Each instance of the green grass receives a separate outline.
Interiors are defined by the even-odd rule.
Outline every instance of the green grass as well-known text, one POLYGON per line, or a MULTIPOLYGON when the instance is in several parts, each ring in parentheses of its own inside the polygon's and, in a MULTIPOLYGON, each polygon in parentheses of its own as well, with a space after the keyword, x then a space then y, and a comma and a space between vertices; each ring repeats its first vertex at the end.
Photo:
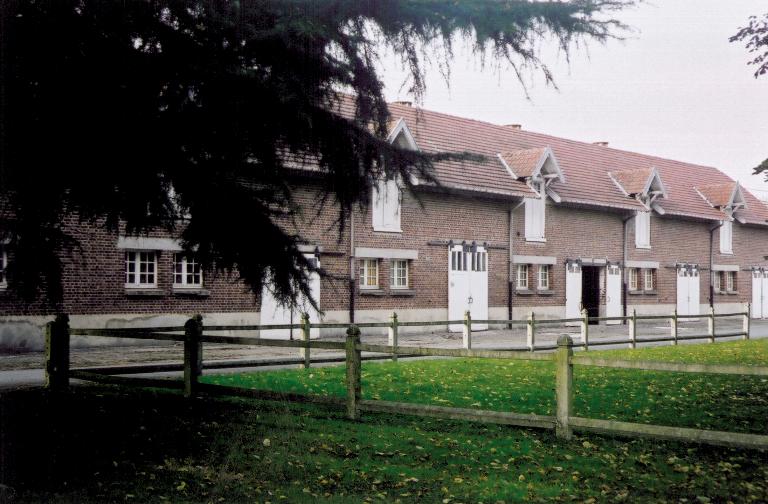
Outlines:
MULTIPOLYGON (((757 452, 678 443, 576 435, 572 441, 559 440, 549 431, 426 418, 366 413, 360 422, 347 422, 340 408, 238 399, 201 398, 189 402, 176 393, 102 386, 81 386, 65 396, 53 396, 37 390, 0 394, 0 473, 16 494, 16 502, 98 503, 341 502, 554 502, 768 502, 768 454, 757 452)), ((598 416, 759 432, 765 431, 767 384, 759 379, 620 371, 616 373, 576 366, 577 413, 598 416)), ((364 365, 363 389, 366 396, 482 408, 551 413, 553 370, 548 364, 481 360, 446 360, 364 365)), ((343 379, 340 367, 209 378, 207 380, 302 392, 341 394, 343 379)), ((668 359, 681 350, 697 361, 712 361, 729 352, 733 363, 743 349, 745 362, 764 364, 767 341, 616 353, 623 358, 648 358, 649 352, 668 359)))
MULTIPOLYGON (((622 370, 576 365, 574 375, 576 416, 740 432, 768 433, 768 379, 764 377, 736 376, 622 370)), ((364 363, 362 375, 363 398, 514 412, 552 415, 555 407, 554 390, 554 365, 549 362, 476 359, 449 359, 386 363, 364 363)), ((596 356, 628 359, 661 360, 682 362, 740 363, 768 365, 768 340, 723 343, 598 352, 596 356)), ((310 369, 207 376, 203 381, 224 385, 291 392, 341 396, 345 395, 343 366, 310 369)))

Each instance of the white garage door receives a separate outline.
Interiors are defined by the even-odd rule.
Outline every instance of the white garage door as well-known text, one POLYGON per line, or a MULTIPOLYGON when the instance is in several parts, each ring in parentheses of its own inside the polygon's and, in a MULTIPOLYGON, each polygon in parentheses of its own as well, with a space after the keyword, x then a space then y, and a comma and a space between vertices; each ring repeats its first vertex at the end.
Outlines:
MULTIPOLYGON (((482 320, 488 320, 488 257, 486 249, 481 246, 476 246, 476 252, 466 251, 462 245, 449 246, 448 257, 448 312, 449 320, 463 320, 465 311, 469 311, 473 319, 482 320)), ((449 330, 455 332, 463 331, 463 324, 449 324, 449 330)), ((483 330, 488 328, 488 324, 472 324, 473 330, 483 330)))
MULTIPOLYGON (((261 325, 301 324, 301 315, 305 312, 309 314, 310 323, 319 323, 319 315, 306 298, 302 296, 298 301, 296 307, 292 309, 281 304, 275 299, 270 286, 265 286, 262 290, 260 320, 261 325)), ((260 336, 264 338, 277 339, 301 339, 301 329, 270 329, 260 331, 260 336)), ((311 273, 309 280, 310 292, 316 304, 320 304, 320 278, 318 273, 311 273)), ((312 254, 304 254, 306 258, 319 269, 319 260, 312 254)), ((309 337, 314 338, 319 337, 319 328, 311 328, 309 337)))
POLYGON ((689 264, 687 265, 679 265, 677 269, 677 311, 679 315, 700 315, 700 277, 698 265, 689 264))

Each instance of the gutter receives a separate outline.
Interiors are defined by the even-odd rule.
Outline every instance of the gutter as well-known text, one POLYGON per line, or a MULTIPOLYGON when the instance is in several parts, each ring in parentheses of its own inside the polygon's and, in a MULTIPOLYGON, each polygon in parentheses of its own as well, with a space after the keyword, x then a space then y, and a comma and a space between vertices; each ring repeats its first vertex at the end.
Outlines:
POLYGON ((350 262, 350 270, 348 288, 349 286, 349 304, 348 308, 349 312, 349 323, 352 324, 355 322, 355 248, 355 216, 354 209, 350 209, 350 250, 349 254, 350 262))
MULTIPOLYGON (((627 306, 628 290, 627 275, 628 271, 626 266, 628 253, 627 244, 628 239, 627 237, 628 221, 634 218, 636 215, 631 215, 622 219, 622 233, 623 237, 622 250, 622 268, 623 272, 622 277, 622 303, 623 317, 627 317, 627 306)), ((621 324, 627 324, 626 318, 621 324)))
MULTIPOLYGON (((519 203, 513 207, 510 207, 509 212, 509 244, 508 248, 509 252, 508 265, 509 270, 508 279, 508 320, 513 320, 513 308, 514 286, 514 269, 513 265, 514 247, 514 218, 513 214, 518 208, 524 204, 524 198, 519 203)), ((510 323, 507 328, 512 329, 512 325, 510 323)))

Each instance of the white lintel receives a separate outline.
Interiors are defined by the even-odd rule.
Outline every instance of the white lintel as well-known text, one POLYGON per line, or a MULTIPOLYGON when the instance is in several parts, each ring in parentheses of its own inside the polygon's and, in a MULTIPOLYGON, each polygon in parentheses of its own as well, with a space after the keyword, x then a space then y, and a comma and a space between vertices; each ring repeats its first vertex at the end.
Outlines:
POLYGON ((182 251, 183 249, 178 240, 169 238, 134 237, 118 237, 117 248, 119 249, 136 250, 149 250, 172 251, 182 251))
POLYGON ((740 267, 737 265, 721 265, 713 264, 712 267, 712 271, 739 271, 740 267))
POLYGON ((630 268, 651 269, 659 269, 660 263, 656 261, 639 261, 628 260, 626 263, 626 267, 630 268))
POLYGON ((363 247, 355 247, 355 258, 388 259, 399 259, 414 260, 418 259, 418 250, 406 249, 371 248, 363 247))
POLYGON ((552 256, 535 256, 517 255, 513 255, 512 263, 517 264, 526 264, 549 265, 553 265, 557 264, 557 258, 552 256))

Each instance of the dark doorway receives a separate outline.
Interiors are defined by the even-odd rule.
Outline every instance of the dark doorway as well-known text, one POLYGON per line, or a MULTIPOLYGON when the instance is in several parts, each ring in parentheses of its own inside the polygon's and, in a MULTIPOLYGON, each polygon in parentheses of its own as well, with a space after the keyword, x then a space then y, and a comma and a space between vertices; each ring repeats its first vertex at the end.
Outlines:
MULTIPOLYGON (((589 318, 599 317, 600 287, 600 272, 599 267, 593 266, 582 266, 582 301, 583 307, 587 310, 589 318)), ((590 321, 590 324, 597 324, 597 321, 590 321)))

